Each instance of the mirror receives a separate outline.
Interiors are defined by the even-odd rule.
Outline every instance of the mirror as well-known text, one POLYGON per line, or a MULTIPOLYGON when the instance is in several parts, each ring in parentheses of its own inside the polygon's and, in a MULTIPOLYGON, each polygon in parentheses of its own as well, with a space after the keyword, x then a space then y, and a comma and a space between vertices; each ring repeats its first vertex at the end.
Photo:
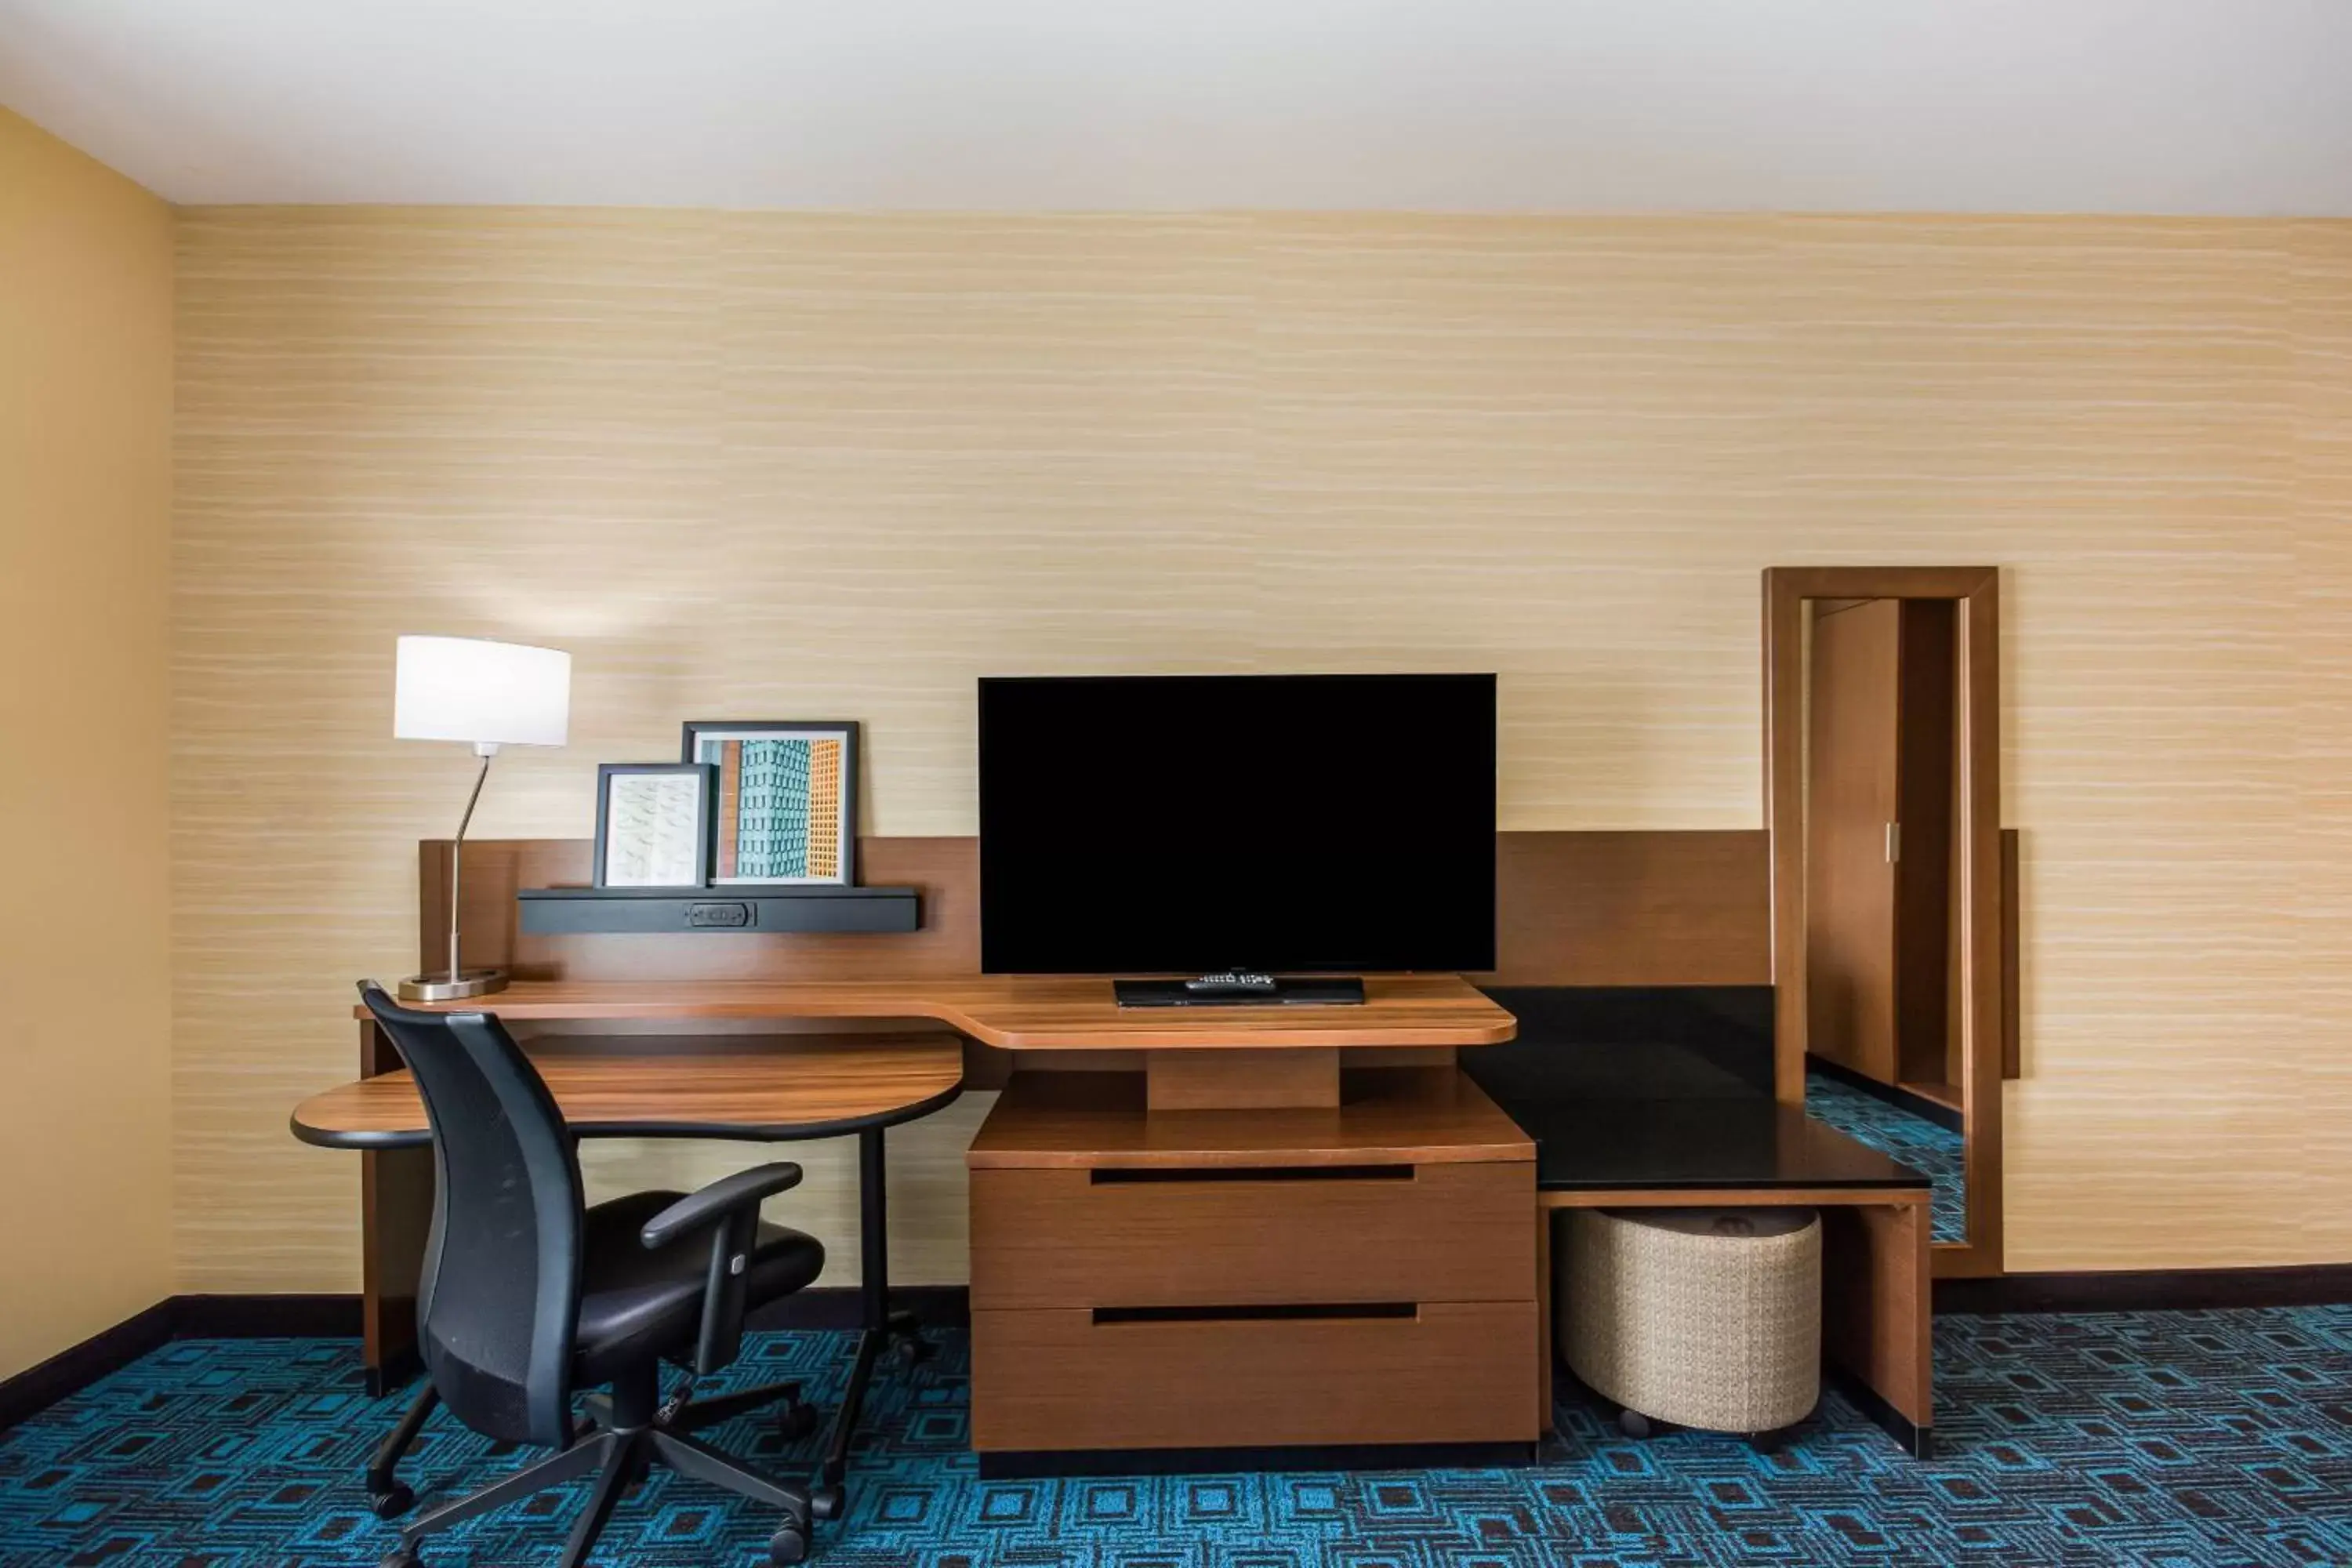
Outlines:
POLYGON ((1939 1274, 2000 1270, 1998 1149, 2001 1044, 1998 795, 1996 574, 1989 568, 1779 568, 1766 573, 1767 816, 1772 832, 1774 962, 1780 1098, 1928 1175, 1935 1184, 1931 1217, 1939 1274))

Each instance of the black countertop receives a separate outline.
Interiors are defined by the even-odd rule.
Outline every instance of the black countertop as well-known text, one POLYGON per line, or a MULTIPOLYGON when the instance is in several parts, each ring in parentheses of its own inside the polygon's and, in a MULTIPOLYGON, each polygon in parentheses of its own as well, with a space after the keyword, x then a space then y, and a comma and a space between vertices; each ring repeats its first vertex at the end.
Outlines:
POLYGON ((1543 1191, 1609 1189, 1891 1189, 1928 1187, 1928 1177, 1806 1115, 1801 1110, 1767 1100, 1591 1100, 1535 1105, 1497 1095, 1488 1092, 1538 1144, 1537 1185, 1543 1191))
POLYGON ((1541 1190, 1800 1188, 1926 1188, 1930 1178, 1770 1097, 1769 1083, 1769 988, 1661 988, 1657 994, 1493 992, 1521 1021, 1518 1039, 1460 1052, 1461 1067, 1538 1145, 1537 1183, 1541 1190), (1760 1019, 1753 1001, 1759 990, 1765 999, 1760 1019))

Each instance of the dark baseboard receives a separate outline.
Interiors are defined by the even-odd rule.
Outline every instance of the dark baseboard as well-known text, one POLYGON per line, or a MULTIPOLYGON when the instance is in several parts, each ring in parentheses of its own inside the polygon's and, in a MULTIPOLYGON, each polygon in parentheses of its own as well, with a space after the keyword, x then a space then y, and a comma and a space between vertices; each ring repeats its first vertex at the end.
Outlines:
POLYGON ((2019 1273, 1979 1279, 1955 1278, 1934 1281, 1934 1309, 1937 1313, 2074 1312, 2312 1306, 2352 1303, 2352 1264, 2268 1268, 2062 1273, 2019 1273))
MULTIPOLYGON (((5 1431, 175 1339, 358 1338, 362 1329, 362 1298, 355 1294, 201 1294, 173 1297, 12 1377, 0 1380, 0 1431, 5 1431)), ((813 1288, 751 1315, 750 1327, 768 1330, 853 1330, 862 1323, 862 1295, 855 1286, 813 1288)), ((891 1292, 894 1307, 912 1311, 928 1326, 956 1329, 969 1326, 969 1291, 965 1286, 903 1288, 891 1292)))
POLYGON ((166 1343, 173 1337, 174 1302, 167 1300, 0 1383, 0 1431, 14 1426, 166 1343))
POLYGON ((362 1303, 358 1294, 197 1294, 173 1298, 173 1338, 358 1337, 362 1331, 362 1303))
POLYGON ((1966 1134, 1965 1119, 1962 1110, 1895 1086, 1886 1084, 1819 1055, 1807 1053, 1806 1068, 1901 1110, 1930 1121, 1954 1133, 1966 1134))
POLYGON ((175 1339, 193 1338, 357 1337, 362 1326, 361 1300, 357 1294, 184 1295, 170 1298, 20 1373, 0 1381, 0 1430, 5 1430, 175 1339))

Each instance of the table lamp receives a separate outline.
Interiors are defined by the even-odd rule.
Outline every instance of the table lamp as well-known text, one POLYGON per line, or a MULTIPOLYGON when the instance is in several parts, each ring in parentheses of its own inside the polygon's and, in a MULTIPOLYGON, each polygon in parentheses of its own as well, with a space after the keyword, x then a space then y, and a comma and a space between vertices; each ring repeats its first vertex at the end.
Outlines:
POLYGON ((488 640, 404 635, 397 639, 394 728, 395 739, 469 742, 481 763, 451 847, 446 973, 415 975, 400 983, 399 996, 404 1001, 447 1002, 497 992, 508 984, 504 971, 494 969, 462 970, 459 962, 459 872, 463 840, 494 754, 505 744, 562 746, 567 737, 571 656, 560 650, 488 640))

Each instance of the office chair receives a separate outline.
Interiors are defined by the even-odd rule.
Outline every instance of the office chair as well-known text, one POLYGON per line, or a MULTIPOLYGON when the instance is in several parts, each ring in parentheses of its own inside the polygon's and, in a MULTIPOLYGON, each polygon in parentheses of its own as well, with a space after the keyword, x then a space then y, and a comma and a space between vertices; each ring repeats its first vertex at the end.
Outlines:
POLYGON ((595 1479, 560 1561, 567 1568, 583 1563, 625 1489, 656 1462, 784 1512, 769 1545, 773 1563, 798 1563, 807 1553, 813 1518, 832 1518, 841 1506, 838 1490, 769 1479, 688 1434, 694 1429, 782 1399, 788 1436, 812 1429, 815 1415, 789 1384, 706 1400, 660 1396, 659 1363, 670 1358, 705 1377, 737 1358, 746 1310, 803 1289, 820 1275, 824 1251, 813 1237, 759 1221, 760 1201, 800 1183, 800 1167, 782 1162, 735 1173, 690 1194, 646 1192, 586 1207, 574 1141, 539 1072, 492 1014, 436 1013, 400 1007, 373 981, 360 994, 415 1077, 430 1126, 437 1186, 418 1294, 418 1338, 430 1384, 371 1464, 369 1481, 380 1515, 404 1511, 410 1500, 393 1467, 437 1404, 489 1437, 551 1447, 554 1455, 408 1522, 383 1568, 419 1568, 421 1542, 469 1518, 585 1475, 595 1479), (573 1391, 600 1384, 611 1393, 583 1399, 590 1419, 574 1424, 573 1391))

